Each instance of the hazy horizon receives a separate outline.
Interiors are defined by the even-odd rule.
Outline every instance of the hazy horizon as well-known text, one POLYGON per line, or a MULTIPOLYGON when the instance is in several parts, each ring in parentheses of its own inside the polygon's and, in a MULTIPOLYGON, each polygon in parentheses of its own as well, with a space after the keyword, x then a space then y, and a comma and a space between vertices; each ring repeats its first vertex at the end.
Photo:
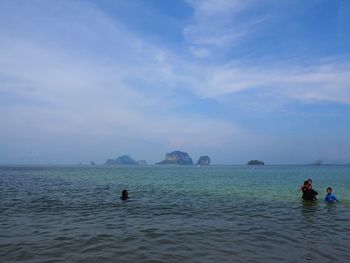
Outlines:
POLYGON ((333 0, 301 1, 250 0, 244 1, 235 0, 123 1, 93 0, 79 1, 34 1, 1 0, 0 8, 0 164, 71 164, 95 162, 102 165, 107 159, 126 154, 137 160, 144 159, 150 164, 161 161, 166 153, 176 150, 188 152, 195 163, 201 155, 210 155, 213 164, 243 164, 252 159, 262 160, 267 164, 311 164, 319 161, 328 164, 350 164, 350 1, 333 0))
MULTIPOLYGON (((86 166, 97 165, 95 166, 104 165, 108 159, 115 159, 123 155, 118 156, 112 156, 98 162, 94 160, 84 160, 77 162, 71 162, 73 161, 63 163, 55 162, 37 162, 39 163, 31 162, 20 162, 0 163, 0 166, 27 166, 25 165, 32 166, 37 166, 35 165, 42 166, 66 166, 64 165, 73 166, 79 166, 83 165, 86 166)), ((298 163, 287 162, 285 163, 267 163, 262 159, 259 160, 262 161, 267 165, 293 165, 299 166, 307 165, 305 166, 312 165, 350 165, 350 163, 326 162, 322 160, 316 160, 312 162, 298 163)), ((247 165, 247 162, 251 160, 257 160, 253 158, 240 163, 234 160, 228 163, 218 162, 212 159, 210 165, 232 165, 234 166, 247 165)), ((149 161, 144 158, 134 158, 134 155, 126 154, 122 154, 129 156, 136 161, 145 160, 148 166, 149 165, 164 166, 157 163, 165 159, 165 156, 160 157, 157 161, 149 161)), ((193 165, 197 165, 196 164, 200 156, 192 156, 189 152, 189 156, 193 161, 193 165)), ((129 166, 127 165, 106 165, 109 166, 129 166)), ((172 164, 173 166, 177 166, 176 164, 172 164)))

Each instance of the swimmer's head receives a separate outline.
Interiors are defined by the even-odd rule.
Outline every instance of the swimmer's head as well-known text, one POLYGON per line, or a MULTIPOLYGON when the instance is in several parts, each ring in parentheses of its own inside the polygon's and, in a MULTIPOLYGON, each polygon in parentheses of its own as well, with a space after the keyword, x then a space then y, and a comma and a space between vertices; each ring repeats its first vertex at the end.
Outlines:
POLYGON ((310 185, 312 185, 312 179, 309 179, 307 180, 310 185))
POLYGON ((327 193, 330 194, 332 193, 332 188, 330 187, 327 188, 327 193))
POLYGON ((122 192, 122 197, 124 198, 128 198, 128 192, 125 188, 122 192))

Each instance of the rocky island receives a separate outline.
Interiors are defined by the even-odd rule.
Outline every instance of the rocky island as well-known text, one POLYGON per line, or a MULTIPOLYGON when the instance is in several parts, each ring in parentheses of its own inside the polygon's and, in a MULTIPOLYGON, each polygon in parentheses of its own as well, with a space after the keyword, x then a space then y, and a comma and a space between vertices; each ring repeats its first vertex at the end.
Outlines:
POLYGON ((164 160, 156 164, 166 165, 164 164, 169 164, 188 165, 193 165, 193 162, 188 153, 179 151, 174 151, 170 153, 167 153, 164 160))
POLYGON ((247 165, 264 165, 264 162, 257 160, 251 160, 247 162, 247 165))
POLYGON ((209 165, 211 161, 209 156, 200 156, 199 160, 197 161, 197 165, 209 165))
POLYGON ((133 159, 128 155, 123 155, 115 159, 108 159, 105 163, 105 165, 138 165, 138 162, 133 159))

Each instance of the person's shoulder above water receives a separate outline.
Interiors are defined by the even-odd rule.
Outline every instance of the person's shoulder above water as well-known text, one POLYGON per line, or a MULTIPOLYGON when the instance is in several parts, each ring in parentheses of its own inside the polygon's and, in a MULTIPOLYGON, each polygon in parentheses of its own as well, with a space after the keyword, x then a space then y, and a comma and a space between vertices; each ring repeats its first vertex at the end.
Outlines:
POLYGON ((312 190, 308 190, 304 192, 302 198, 303 200, 307 200, 312 201, 317 200, 316 196, 319 194, 314 190, 310 189, 312 190))
POLYGON ((122 192, 122 196, 120 198, 125 201, 129 199, 128 194, 128 192, 125 188, 122 192))

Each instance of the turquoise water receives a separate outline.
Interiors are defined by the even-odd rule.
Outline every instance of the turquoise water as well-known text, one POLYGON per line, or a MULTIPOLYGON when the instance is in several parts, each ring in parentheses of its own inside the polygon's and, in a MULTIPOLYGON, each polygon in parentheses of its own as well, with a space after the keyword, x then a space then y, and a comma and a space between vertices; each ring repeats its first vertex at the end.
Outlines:
POLYGON ((0 262, 228 262, 348 262, 350 253, 350 166, 220 166, 200 167, 162 166, 138 166, 134 167, 0 167, 0 262), (308 178, 313 178, 315 188, 320 194, 319 201, 308 203, 302 202, 297 188, 308 178), (327 186, 332 186, 341 203, 328 205, 322 201, 327 186), (129 189, 130 200, 126 203, 118 199, 123 188, 129 189))

